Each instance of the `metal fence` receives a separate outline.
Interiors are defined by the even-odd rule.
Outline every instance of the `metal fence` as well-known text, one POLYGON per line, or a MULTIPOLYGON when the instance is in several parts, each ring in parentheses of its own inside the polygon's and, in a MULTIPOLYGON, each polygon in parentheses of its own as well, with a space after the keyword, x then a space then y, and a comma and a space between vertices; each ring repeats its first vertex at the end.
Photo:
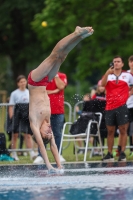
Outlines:
MULTIPOLYGON (((65 110, 65 115, 66 121, 70 122, 74 122, 76 120, 78 116, 76 111, 76 107, 79 106, 81 107, 83 105, 83 101, 80 101, 76 103, 72 109, 72 107, 70 103, 66 102, 64 102, 65 110)), ((0 133, 6 133, 8 135, 6 131, 7 123, 8 113, 8 109, 10 105, 11 107, 11 104, 7 103, 0 103, 0 133)), ((31 149, 20 149, 18 144, 18 146, 17 149, 14 151, 31 151, 31 149)), ((63 149, 65 149, 69 146, 70 142, 66 143, 63 147, 63 149)), ((133 146, 128 146, 130 145, 126 146, 126 148, 133 148, 133 146)), ((21 132, 19 132, 19 138, 17 139, 21 140, 20 139, 21 132)), ((107 149, 107 146, 103 146, 103 149, 107 149)), ((69 134, 70 127, 69 125, 68 132, 69 134)), ((92 147, 88 147, 88 149, 92 149, 92 147)), ((15 150, 9 149, 9 151, 13 151, 15 150)), ((117 148, 117 146, 112 147, 115 148, 117 148)), ((95 147, 97 149, 101 147, 95 147)), ((82 149, 80 146, 79 149, 82 149)), ((20 141, 17 143, 19 144, 20 141)), ((36 151, 36 148, 35 149, 36 151)))
MULTIPOLYGON (((8 134, 7 130, 8 124, 8 114, 9 106, 14 106, 14 105, 7 103, 0 103, 0 133, 5 133, 7 137, 7 141, 8 139, 8 134)), ((72 121, 72 107, 70 103, 66 102, 64 102, 65 112, 66 110, 65 115, 65 119, 69 121, 72 121)), ((20 149, 20 145, 21 135, 24 134, 20 131, 21 129, 21 124, 19 124, 19 132, 17 146, 17 150, 16 148, 15 151, 18 151, 23 152, 27 151, 31 151, 31 149, 21 148, 20 149)), ((67 148, 69 146, 69 142, 64 145, 63 149, 67 148)), ((14 151, 14 150, 15 149, 9 149, 10 152, 14 151)), ((13 117, 12 124, 12 126, 15 120, 13 117)), ((35 150, 37 150, 37 148, 32 148, 35 150)), ((47 148, 48 150, 50 149, 48 148, 47 148)))

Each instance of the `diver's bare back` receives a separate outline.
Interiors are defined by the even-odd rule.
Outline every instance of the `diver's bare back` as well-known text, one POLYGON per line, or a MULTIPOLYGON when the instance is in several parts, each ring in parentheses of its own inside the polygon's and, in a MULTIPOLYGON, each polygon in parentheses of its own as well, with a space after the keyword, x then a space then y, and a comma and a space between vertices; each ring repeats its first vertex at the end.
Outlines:
POLYGON ((30 94, 29 111, 29 116, 30 120, 40 127, 41 127, 42 124, 45 120, 48 124, 50 121, 50 117, 51 113, 50 104, 49 98, 46 91, 46 87, 38 86, 37 87, 35 86, 28 85, 29 90, 30 94))

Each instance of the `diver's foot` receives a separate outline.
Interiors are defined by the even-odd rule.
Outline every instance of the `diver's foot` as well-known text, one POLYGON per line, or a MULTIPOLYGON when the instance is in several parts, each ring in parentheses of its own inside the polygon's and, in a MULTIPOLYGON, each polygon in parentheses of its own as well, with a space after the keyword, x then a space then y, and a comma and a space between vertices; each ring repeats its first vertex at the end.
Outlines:
POLYGON ((80 28, 82 27, 77 26, 75 30, 75 32, 76 34, 82 36, 80 37, 84 38, 88 37, 93 34, 94 31, 92 27, 86 27, 80 28))

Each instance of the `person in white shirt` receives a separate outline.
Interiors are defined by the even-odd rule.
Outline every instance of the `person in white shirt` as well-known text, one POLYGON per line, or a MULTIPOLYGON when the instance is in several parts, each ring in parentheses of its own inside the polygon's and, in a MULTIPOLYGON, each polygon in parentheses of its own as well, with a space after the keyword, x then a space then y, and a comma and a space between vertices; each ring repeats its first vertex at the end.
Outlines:
MULTIPOLYGON (((32 149, 33 145, 32 136, 31 138, 32 133, 28 117, 29 109, 29 91, 26 87, 27 83, 26 77, 23 75, 21 75, 17 77, 17 83, 18 89, 15 90, 11 93, 10 97, 9 106, 9 116, 11 120, 12 118, 12 133, 11 148, 14 149, 13 153, 12 151, 12 156, 15 160, 19 160, 19 159, 15 150, 16 148, 17 145, 18 133, 24 133, 24 135, 26 146, 27 148, 32 149)), ((33 150, 29 151, 29 153, 32 160, 35 156, 35 152, 33 150)))
MULTIPOLYGON (((130 88, 129 95, 129 97, 127 101, 127 105, 129 112, 129 123, 130 121, 129 125, 129 129, 128 131, 130 142, 130 146, 133 146, 133 86, 132 88, 133 84, 130 88)), ((131 55, 128 59, 128 63, 130 70, 127 71, 130 72, 133 77, 133 55, 131 55)), ((131 148, 130 151, 130 157, 133 157, 133 148, 131 148)))

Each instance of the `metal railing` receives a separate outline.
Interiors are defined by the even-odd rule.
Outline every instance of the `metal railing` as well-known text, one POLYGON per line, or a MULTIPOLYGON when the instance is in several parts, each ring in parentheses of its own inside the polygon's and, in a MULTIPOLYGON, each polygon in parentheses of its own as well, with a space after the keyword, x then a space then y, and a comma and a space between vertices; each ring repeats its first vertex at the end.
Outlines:
MULTIPOLYGON (((15 106, 14 104, 4 103, 0 103, 0 132, 2 133, 6 133, 8 136, 7 130, 6 132, 8 125, 8 110, 9 106, 15 106)), ((66 102, 64 102, 64 106, 66 107, 67 105, 67 111, 68 109, 67 116, 68 121, 72 121, 72 107, 70 103, 66 102)), ((14 151, 19 152, 17 151, 23 152, 27 152, 33 150, 37 150, 37 148, 29 149, 26 148, 22 149, 18 147, 16 148, 18 149, 13 150, 15 149, 9 149, 10 152, 14 151)), ((20 146, 20 137, 22 133, 23 132, 19 131, 18 142, 18 146, 20 146)), ((63 146, 63 149, 65 149, 69 146, 70 142, 69 142, 64 145, 66 146, 63 146)), ((12 122, 13 121, 14 124, 15 119, 13 118, 12 122)), ((50 149, 48 148, 47 148, 48 150, 50 149)))
MULTIPOLYGON (((8 107, 10 106, 14 106, 8 103, 0 103, 0 132, 6 133, 7 119, 8 111, 8 107)), ((78 106, 83 104, 83 101, 80 101, 75 104, 73 110, 71 104, 67 102, 64 102, 64 105, 67 106, 68 111, 67 115, 68 121, 72 123, 72 121, 75 121, 77 117, 76 108, 78 106)), ((37 150, 37 148, 29 149, 25 148, 25 149, 16 148, 18 149, 15 149, 15 151, 26 152, 30 151, 34 149, 35 150, 37 150)), ((63 149, 64 149, 68 148, 70 143, 69 138, 68 140, 63 147, 63 149)), ((126 149, 130 149, 133 148, 133 146, 128 145, 127 144, 126 149)), ((99 147, 91 147, 87 146, 89 147, 87 148, 92 150, 92 148, 99 149, 101 148, 99 147)), ((70 124, 67 132, 67 134, 69 134, 70 126, 70 124)), ((105 149, 109 148, 106 146, 101 147, 104 149, 105 149)), ((9 149, 10 152, 14 151, 14 149, 9 149)), ((114 149, 118 148, 116 147, 118 146, 113 146, 114 149)), ((20 141, 20 137, 21 133, 19 133, 19 139, 20 141)), ((82 149, 82 147, 77 147, 80 149, 82 149)))

